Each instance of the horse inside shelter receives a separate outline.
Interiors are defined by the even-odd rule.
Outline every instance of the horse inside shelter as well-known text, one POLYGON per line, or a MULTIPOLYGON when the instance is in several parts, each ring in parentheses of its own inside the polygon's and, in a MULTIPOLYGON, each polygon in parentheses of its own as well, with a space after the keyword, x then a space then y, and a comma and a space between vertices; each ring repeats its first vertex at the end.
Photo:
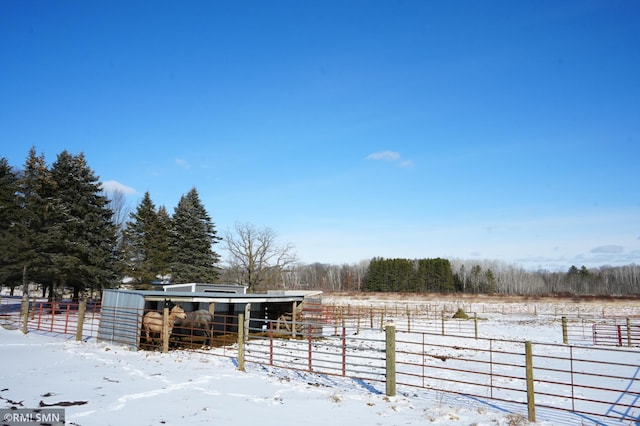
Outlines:
MULTIPOLYGON (((238 317, 242 313, 248 321, 249 332, 257 328, 262 329, 267 322, 276 321, 288 312, 292 312, 294 305, 299 306, 304 299, 304 295, 276 294, 240 294, 232 293, 138 290, 127 290, 105 289, 103 292, 101 318, 98 335, 99 340, 115 343, 121 343, 136 349, 140 348, 143 315, 150 311, 163 312, 166 303, 180 305, 186 313, 201 311, 207 311, 212 317, 211 337, 222 335, 226 337, 225 341, 232 342, 238 331, 238 317)), ((209 331, 207 326, 203 332, 201 327, 198 332, 190 333, 197 337, 200 330, 204 335, 209 331)))

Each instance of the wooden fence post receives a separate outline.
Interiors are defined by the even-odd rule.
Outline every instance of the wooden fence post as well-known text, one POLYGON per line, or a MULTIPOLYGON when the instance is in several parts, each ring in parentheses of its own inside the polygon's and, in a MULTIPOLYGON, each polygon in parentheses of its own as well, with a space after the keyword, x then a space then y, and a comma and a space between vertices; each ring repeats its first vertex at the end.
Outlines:
POLYGON ((536 422, 535 405, 534 377, 533 370, 533 359, 532 346, 531 341, 526 341, 525 344, 526 372, 527 401, 528 411, 528 418, 529 422, 536 422))
POLYGON ((346 332, 346 327, 343 327, 341 340, 342 344, 342 376, 346 376, 346 357, 347 353, 346 332))
POLYGON ((273 322, 270 322, 269 325, 269 364, 273 366, 273 351, 274 347, 273 330, 273 322))
POLYGON ((392 322, 387 323, 385 328, 386 332, 386 396, 396 396, 396 342, 395 338, 396 330, 396 325, 392 322))
POLYGON ((308 329, 308 371, 313 371, 312 363, 313 351, 312 327, 312 326, 313 325, 309 324, 308 329))
MULTIPOLYGON (((297 326, 296 315, 296 310, 297 304, 294 300, 294 302, 292 302, 292 322, 291 326, 292 336, 294 339, 296 336, 296 330, 297 326)), ((238 326, 240 327, 240 323, 238 326)))
POLYGON ((370 315, 370 328, 373 329, 374 327, 374 316, 373 307, 371 304, 369 309, 370 315))
POLYGON ((36 296, 34 295, 32 299, 32 304, 33 308, 31 311, 31 320, 34 320, 35 318, 35 314, 37 302, 36 296))
POLYGON ((562 318, 562 328, 563 342, 564 344, 568 344, 568 339, 567 322, 567 318, 568 317, 564 316, 562 318))
POLYGON ((627 346, 630 347, 632 346, 632 338, 630 318, 626 318, 627 337, 627 346))
POLYGON ((441 315, 441 335, 444 336, 445 334, 445 312, 446 311, 442 310, 441 315))
POLYGON ((244 344, 244 314, 240 313, 238 315, 237 336, 238 340, 237 345, 238 343, 238 371, 245 371, 245 367, 244 344))
POLYGON ((169 315, 170 315, 168 306, 165 304, 163 311, 162 334, 162 352, 167 353, 169 348, 169 315))
POLYGON ((478 323, 477 312, 474 312, 474 334, 476 341, 478 338, 478 323))
POLYGON ((82 340, 83 330, 83 324, 84 322, 87 303, 86 299, 84 299, 80 301, 79 306, 77 323, 76 336, 76 341, 78 341, 82 340))
POLYGON ((29 300, 28 296, 23 296, 21 309, 22 319, 22 332, 23 334, 27 334, 28 330, 28 326, 29 304, 29 300))
POLYGON ((210 326, 210 330, 209 345, 213 346, 214 342, 214 338, 215 332, 214 334, 215 328, 215 303, 210 303, 209 306, 208 310, 211 315, 213 322, 210 326))

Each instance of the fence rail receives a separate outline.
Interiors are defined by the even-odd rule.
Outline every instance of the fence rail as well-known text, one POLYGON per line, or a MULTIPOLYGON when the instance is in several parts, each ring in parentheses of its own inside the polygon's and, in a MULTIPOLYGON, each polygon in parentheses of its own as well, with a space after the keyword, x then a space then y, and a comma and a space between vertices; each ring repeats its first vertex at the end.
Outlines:
POLYGON ((318 335, 317 324, 305 323, 307 333, 299 334, 294 338, 287 332, 275 332, 274 327, 274 322, 269 322, 268 333, 257 330, 249 329, 249 336, 244 342, 246 361, 270 366, 300 370, 324 374, 342 376, 380 382, 384 382, 385 374, 385 341, 378 338, 359 337, 352 329, 350 335, 347 335, 347 327, 341 328, 341 335, 318 335))
POLYGON ((636 350, 603 348, 535 343, 532 347, 532 359, 527 359, 525 342, 460 338, 453 344, 440 336, 415 333, 398 333, 398 384, 508 402, 526 403, 528 393, 526 368, 531 364, 535 385, 535 406, 556 409, 592 417, 595 422, 599 419, 640 422, 640 408, 637 403, 640 397, 640 379, 638 375, 640 353, 636 350))
MULTIPOLYGON (((486 401, 497 401, 516 405, 514 411, 535 421, 535 408, 560 411, 582 423, 609 424, 640 422, 640 379, 639 352, 633 349, 579 346, 522 342, 494 339, 480 339, 462 336, 454 338, 437 333, 397 331, 395 342, 395 381, 399 387, 457 394, 465 397, 486 401), (527 343, 532 350, 527 355, 527 343), (528 378, 528 368, 532 373, 528 378)), ((288 336, 276 333, 250 333, 245 343, 246 361, 273 367, 301 370, 321 374, 345 376, 373 382, 388 382, 389 372, 385 366, 385 333, 379 329, 358 329, 344 326, 339 333, 331 332, 318 339, 310 333, 283 340, 288 336)))
POLYGON ((100 319, 101 307, 98 302, 72 302, 66 301, 53 303, 42 299, 35 298, 27 300, 15 297, 2 297, 0 301, 0 324, 6 327, 21 328, 25 331, 30 330, 41 331, 59 335, 75 335, 78 340, 86 339, 97 336, 98 326, 100 319))

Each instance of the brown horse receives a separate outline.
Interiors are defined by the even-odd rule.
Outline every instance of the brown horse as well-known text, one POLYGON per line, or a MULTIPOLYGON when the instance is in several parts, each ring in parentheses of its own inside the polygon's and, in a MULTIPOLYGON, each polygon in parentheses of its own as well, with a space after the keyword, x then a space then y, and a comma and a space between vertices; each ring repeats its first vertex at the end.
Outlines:
MULTIPOLYGON (((152 335, 156 333, 161 336, 162 335, 163 321, 163 316, 161 313, 154 311, 149 311, 143 318, 143 327, 146 339, 148 343, 153 341, 152 335)), ((175 305, 170 311, 168 319, 168 333, 171 334, 175 321, 179 319, 186 319, 186 314, 183 308, 179 305, 175 305)))
POLYGON ((198 311, 188 312, 185 319, 178 319, 174 324, 173 332, 175 337, 179 340, 190 343, 201 342, 208 343, 209 339, 212 337, 214 317, 208 310, 196 310, 198 311))

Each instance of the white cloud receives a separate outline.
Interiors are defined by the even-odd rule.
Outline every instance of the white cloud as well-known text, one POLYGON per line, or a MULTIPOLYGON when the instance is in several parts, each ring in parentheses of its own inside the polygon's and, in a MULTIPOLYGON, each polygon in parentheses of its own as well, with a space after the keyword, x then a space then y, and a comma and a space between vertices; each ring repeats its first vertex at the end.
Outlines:
POLYGON ((175 161, 177 165, 183 168, 188 170, 191 167, 188 161, 184 159, 178 158, 175 161))
POLYGON ((388 150, 386 151, 375 152, 370 154, 365 158, 368 160, 376 160, 391 161, 395 161, 399 160, 400 156, 399 152, 391 151, 388 150))
POLYGON ((625 250, 622 246, 618 245, 602 245, 604 246, 599 246, 592 249, 591 248, 591 253, 599 253, 614 254, 621 253, 625 250))
POLYGON ((102 183, 102 188, 105 193, 112 193, 119 192, 125 195, 131 195, 136 194, 136 190, 117 181, 113 180, 109 180, 102 183))
POLYGON ((401 159, 400 153, 394 151, 386 150, 384 151, 375 152, 370 154, 365 157, 366 160, 381 161, 389 162, 394 163, 397 167, 402 168, 406 168, 413 167, 414 165, 413 161, 401 159))

